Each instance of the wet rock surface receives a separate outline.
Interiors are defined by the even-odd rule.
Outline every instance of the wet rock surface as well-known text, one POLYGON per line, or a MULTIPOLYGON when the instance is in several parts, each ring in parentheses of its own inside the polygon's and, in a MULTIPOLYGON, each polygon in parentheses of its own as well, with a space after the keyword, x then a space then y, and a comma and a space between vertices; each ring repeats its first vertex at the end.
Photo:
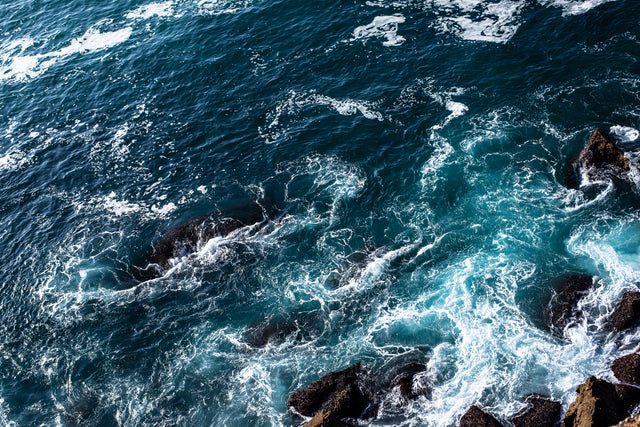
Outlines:
POLYGON ((579 274, 563 277, 558 292, 551 302, 551 324, 557 329, 562 330, 577 318, 580 314, 577 305, 579 300, 586 295, 593 284, 593 276, 579 274))
POLYGON ((576 388, 578 394, 575 401, 571 403, 564 417, 563 422, 566 427, 609 426, 616 424, 627 417, 630 409, 640 401, 640 389, 633 386, 621 384, 612 384, 604 380, 592 376, 576 388))
POLYGON ((623 295, 622 299, 608 319, 608 321, 612 328, 619 331, 626 329, 634 325, 640 318, 640 292, 636 291, 626 291, 623 295))
POLYGON ((630 161, 624 156, 624 152, 617 147, 609 135, 601 129, 597 129, 591 135, 587 144, 578 157, 571 163, 571 167, 565 177, 565 185, 571 188, 577 188, 579 185, 579 176, 581 168, 600 170, 607 168, 614 171, 623 171, 625 172, 630 170, 630 161))
POLYGON ((640 354, 634 353, 622 357, 615 360, 612 365, 612 370, 616 378, 622 382, 631 384, 640 385, 640 354))
POLYGON ((560 402, 541 395, 528 395, 525 401, 529 406, 510 419, 514 427, 551 427, 560 419, 561 406, 560 402))
POLYGON ((616 425, 615 427, 640 427, 640 415, 635 415, 629 417, 617 424, 616 425))
POLYGON ((416 376, 426 370, 427 366, 421 363, 411 363, 404 366, 396 375, 392 382, 392 386, 398 386, 402 397, 407 400, 413 400, 420 396, 424 396, 429 399, 431 395, 431 389, 425 384, 419 384, 414 381, 416 376))
POLYGON ((341 371, 331 372, 306 387, 291 394, 286 405, 292 407, 301 414, 307 416, 314 416, 320 412, 325 412, 319 417, 326 422, 336 422, 344 418, 360 418, 366 416, 365 412, 373 403, 368 384, 370 374, 367 368, 361 362, 341 371))
POLYGON ((492 415, 484 411, 476 405, 474 405, 469 408, 461 418, 460 423, 460 427, 502 427, 502 424, 492 415))

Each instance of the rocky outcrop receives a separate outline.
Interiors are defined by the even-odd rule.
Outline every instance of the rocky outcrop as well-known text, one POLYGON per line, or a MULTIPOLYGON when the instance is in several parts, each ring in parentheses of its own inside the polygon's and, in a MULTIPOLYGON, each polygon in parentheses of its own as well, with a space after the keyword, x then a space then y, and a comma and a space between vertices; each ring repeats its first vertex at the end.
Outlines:
POLYGON ((640 427, 640 415, 636 415, 629 417, 617 424, 615 427, 640 427))
POLYGON ((218 212, 207 215, 197 216, 168 230, 162 236, 147 254, 131 268, 130 273, 133 278, 139 281, 150 280, 161 276, 170 269, 172 260, 182 258, 198 250, 198 246, 217 236, 225 236, 238 229, 267 221, 265 211, 260 203, 252 202, 235 207, 224 213, 218 212))
POLYGON ((395 377, 392 382, 392 386, 394 387, 398 386, 402 397, 407 400, 413 400, 420 396, 424 396, 430 399, 431 391, 427 385, 417 383, 414 381, 416 376, 427 369, 426 365, 419 363, 410 363, 402 368, 395 377))
POLYGON ((460 420, 460 427, 502 427, 502 425, 495 417, 479 408, 478 406, 474 405, 467 410, 460 420))
POLYGON ((525 401, 528 406, 510 420, 515 427, 553 427, 560 417, 561 407, 561 402, 540 395, 535 394, 527 396, 525 401))
POLYGON ((308 422, 303 427, 354 427, 353 425, 333 416, 332 413, 327 410, 321 410, 308 422))
POLYGON ((589 275, 572 275, 563 278, 559 291, 551 303, 551 324, 560 330, 562 330, 580 315, 577 306, 578 301, 586 294, 593 284, 593 277, 589 275))
POLYGON ((325 422, 317 425, 335 425, 325 423, 332 422, 336 423, 345 418, 360 418, 366 416, 365 412, 373 403, 372 394, 368 387, 369 375, 368 369, 359 363, 344 370, 336 372, 330 372, 308 386, 293 393, 287 401, 287 405, 291 407, 304 416, 319 417, 315 422, 325 422))
POLYGON ((571 188, 576 188, 580 185, 578 178, 582 167, 588 170, 602 170, 606 168, 611 170, 630 171, 630 161, 624 156, 624 152, 618 148, 606 132, 597 128, 592 134, 587 144, 578 157, 571 163, 571 167, 565 177, 565 185, 571 188))
POLYGON ((611 426, 626 418, 629 414, 629 410, 640 401, 640 388, 622 384, 612 384, 604 380, 592 376, 576 388, 578 394, 575 401, 568 408, 563 420, 565 427, 580 427, 611 426))
POLYGON ((640 385, 640 354, 634 353, 619 358, 614 361, 611 367, 615 377, 622 382, 631 384, 640 385))
POLYGON ((609 324, 616 330, 620 331, 629 328, 640 319, 640 292, 636 291, 628 291, 623 294, 622 300, 608 319, 609 324))

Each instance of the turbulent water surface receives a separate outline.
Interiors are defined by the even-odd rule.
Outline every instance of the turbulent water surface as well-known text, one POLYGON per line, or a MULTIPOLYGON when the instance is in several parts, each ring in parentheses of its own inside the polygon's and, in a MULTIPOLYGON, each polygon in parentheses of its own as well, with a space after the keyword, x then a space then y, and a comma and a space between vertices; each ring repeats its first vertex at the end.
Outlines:
POLYGON ((392 0, 325 2, 238 0, 103 1, 5 1, 0 10, 0 360, 0 423, 18 425, 161 425, 294 426, 304 421, 287 410, 287 395, 328 373, 362 361, 380 376, 410 362, 425 362, 433 394, 403 405, 396 390, 382 394, 378 413, 364 425, 453 426, 470 405, 479 403, 504 420, 521 408, 526 393, 544 393, 562 401, 564 410, 575 397, 575 387, 591 374, 610 379, 610 361, 637 348, 640 332, 612 333, 603 323, 623 293, 640 281, 640 175, 633 173, 622 183, 603 178, 569 190, 563 184, 568 165, 596 126, 611 132, 631 159, 640 158, 640 3, 636 0, 392 0), (269 205, 268 221, 199 243, 195 253, 174 260, 163 276, 137 285, 130 272, 167 230, 197 215, 241 209, 255 201, 269 205), (548 307, 557 278, 570 272, 596 275, 595 287, 581 303, 588 316, 559 335, 548 324, 548 307))

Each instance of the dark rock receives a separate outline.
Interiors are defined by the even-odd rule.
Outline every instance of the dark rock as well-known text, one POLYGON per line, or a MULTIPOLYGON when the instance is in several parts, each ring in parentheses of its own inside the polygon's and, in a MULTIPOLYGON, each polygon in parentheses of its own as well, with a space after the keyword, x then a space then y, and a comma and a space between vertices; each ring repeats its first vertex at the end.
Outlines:
POLYGON ((425 396, 430 399, 431 389, 420 384, 415 384, 414 377, 418 374, 425 371, 427 367, 421 363, 410 363, 401 369, 392 382, 392 386, 399 386, 401 396, 408 400, 416 399, 419 396, 425 396))
POLYGON ((511 421, 515 427, 552 427, 560 417, 561 407, 561 403, 544 396, 534 394, 527 396, 525 401, 529 406, 512 418, 511 421))
POLYGON ((570 405, 563 419, 565 427, 608 426, 614 425, 627 417, 631 408, 640 402, 640 389, 633 386, 618 384, 612 384, 604 380, 592 376, 576 388, 578 394, 575 401, 570 405))
POLYGON ((626 329, 634 324, 638 320, 640 319, 640 292, 636 291, 628 291, 623 294, 622 299, 614 311, 609 317, 608 322, 614 329, 620 331, 626 329))
POLYGON ((640 354, 634 353, 619 358, 614 361, 612 365, 612 371, 617 379, 625 383, 635 384, 640 385, 640 354))
POLYGON ((460 423, 460 427, 502 427, 502 424, 493 416, 485 412, 477 406, 473 404, 466 412, 461 418, 460 423))
POLYGON ((623 151, 619 149, 605 131, 597 129, 592 134, 587 144, 580 154, 571 164, 571 168, 565 177, 565 185, 571 188, 575 188, 579 185, 578 178, 580 168, 593 169, 602 169, 608 167, 623 171, 630 171, 630 161, 624 155, 623 151))
POLYGON ((558 293, 552 301, 551 306, 551 324, 557 328, 562 330, 576 318, 581 314, 577 309, 577 303, 589 290, 593 283, 593 277, 589 275, 571 275, 562 279, 562 284, 558 293))
POLYGON ((225 236, 240 228, 264 222, 267 218, 263 206, 255 202, 242 205, 242 209, 235 207, 224 213, 220 212, 194 217, 168 230, 163 235, 144 258, 133 266, 130 271, 131 276, 138 281, 146 281, 162 276, 171 266, 171 259, 179 259, 197 251, 199 245, 217 236, 225 236))
POLYGON ((280 343, 284 341, 286 337, 298 330, 296 323, 292 321, 286 321, 278 321, 270 322, 265 325, 255 326, 255 328, 246 335, 246 339, 249 344, 254 347, 262 347, 268 345, 266 344, 280 343))
POLYGON ((360 362, 346 369, 336 372, 330 372, 308 386, 293 393, 287 401, 287 406, 293 407, 301 414, 307 416, 313 416, 320 411, 326 410, 332 418, 359 418, 363 416, 368 406, 373 403, 367 385, 369 375, 368 371, 360 362))

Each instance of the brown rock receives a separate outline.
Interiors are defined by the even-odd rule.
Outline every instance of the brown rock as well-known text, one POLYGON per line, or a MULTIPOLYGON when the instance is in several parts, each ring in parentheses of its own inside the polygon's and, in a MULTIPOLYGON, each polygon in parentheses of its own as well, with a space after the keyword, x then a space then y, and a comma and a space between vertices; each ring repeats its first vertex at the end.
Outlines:
POLYGON ((343 421, 330 413, 329 411, 325 410, 321 410, 308 422, 303 427, 353 427, 353 425, 343 421))
POLYGON ((337 419, 346 417, 359 418, 370 403, 368 392, 363 392, 359 385, 365 382, 369 372, 362 364, 358 363, 342 371, 328 373, 318 380, 312 383, 308 387, 298 390, 289 397, 286 405, 294 407, 301 414, 307 416, 313 416, 320 411, 324 410, 332 417, 337 419))
POLYGON ((617 424, 615 427, 640 427, 640 415, 636 415, 629 417, 617 424))
POLYGON ((546 397, 539 395, 529 395, 526 399, 528 407, 512 418, 511 421, 515 427, 552 427, 559 418, 561 410, 561 403, 546 397))
POLYGON ((640 354, 634 353, 619 358, 614 361, 612 365, 612 370, 616 378, 622 382, 640 385, 640 354))
POLYGON ((493 416, 485 412, 476 405, 472 405, 467 411, 461 418, 460 423, 460 427, 502 427, 502 424, 493 416))
POLYGON ((578 394, 575 401, 570 405, 563 419, 565 427, 585 427, 608 426, 614 425, 628 416, 629 409, 640 401, 640 389, 635 387, 621 384, 612 384, 604 380, 592 376, 576 388, 578 394))
POLYGON ((592 134, 587 144, 578 157, 571 163, 571 168, 565 177, 565 185, 574 188, 578 186, 577 172, 580 167, 601 169, 607 166, 611 166, 623 171, 630 171, 630 161, 624 155, 623 151, 618 148, 605 131, 597 129, 592 134))
POLYGON ((634 291, 628 291, 623 294, 622 300, 608 319, 609 324, 615 329, 619 331, 623 330, 633 325, 636 321, 640 319, 640 292, 634 291))
POLYGON ((574 320, 579 314, 576 307, 578 302, 589 290, 593 283, 593 277, 589 275, 571 275, 563 278, 558 294, 552 299, 551 318, 552 325, 561 330, 574 320))

